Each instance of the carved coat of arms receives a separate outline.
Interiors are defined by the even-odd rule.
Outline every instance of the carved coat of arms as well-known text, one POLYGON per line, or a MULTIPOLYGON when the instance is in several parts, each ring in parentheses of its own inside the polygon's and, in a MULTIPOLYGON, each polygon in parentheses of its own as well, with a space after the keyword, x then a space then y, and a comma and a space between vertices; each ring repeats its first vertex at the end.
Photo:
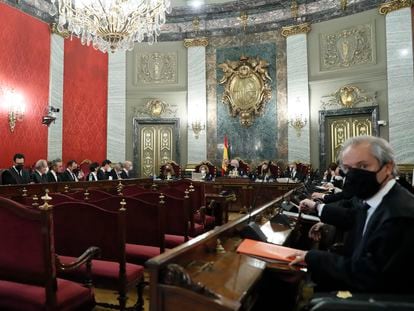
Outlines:
POLYGON ((222 69, 224 74, 219 83, 224 85, 225 89, 222 99, 223 103, 228 105, 231 116, 235 117, 239 116, 241 124, 246 127, 250 127, 253 123, 255 117, 260 116, 263 112, 266 104, 271 98, 271 87, 268 82, 272 80, 268 72, 269 63, 259 58, 241 57, 239 61, 227 61, 217 66, 222 69))

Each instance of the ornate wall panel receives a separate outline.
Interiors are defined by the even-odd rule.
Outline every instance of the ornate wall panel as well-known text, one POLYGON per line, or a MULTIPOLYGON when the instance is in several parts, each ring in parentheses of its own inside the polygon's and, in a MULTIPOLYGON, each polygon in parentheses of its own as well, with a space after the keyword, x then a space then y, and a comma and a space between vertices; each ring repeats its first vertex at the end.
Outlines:
POLYGON ((323 71, 347 68, 355 66, 370 64, 374 64, 376 60, 375 29, 375 24, 366 24, 344 29, 333 33, 325 33, 321 34, 319 39, 320 49, 320 70, 323 71))
POLYGON ((154 164, 156 160, 156 140, 155 142, 156 134, 156 128, 152 126, 148 126, 141 128, 141 141, 142 143, 140 152, 141 154, 141 176, 148 176, 152 175, 155 170, 154 168, 154 164))
POLYGON ((134 85, 143 84, 174 84, 178 82, 177 61, 177 53, 169 53, 154 52, 150 53, 137 53, 135 61, 135 78, 134 85))

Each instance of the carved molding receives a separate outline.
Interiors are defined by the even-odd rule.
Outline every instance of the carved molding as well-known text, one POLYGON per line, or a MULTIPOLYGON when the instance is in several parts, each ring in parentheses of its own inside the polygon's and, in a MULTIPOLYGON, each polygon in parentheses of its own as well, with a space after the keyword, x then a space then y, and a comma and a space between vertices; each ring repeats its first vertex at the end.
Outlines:
POLYGON ((59 31, 57 28, 57 24, 55 23, 53 23, 49 25, 50 31, 52 34, 56 34, 66 39, 68 39, 70 36, 70 32, 67 30, 59 31))
POLYGON ((302 23, 302 24, 283 27, 282 28, 282 33, 281 31, 282 36, 286 37, 303 33, 306 34, 311 30, 311 25, 308 23, 302 23))
POLYGON ((144 107, 136 107, 134 113, 135 117, 140 117, 147 116, 153 118, 160 118, 164 116, 175 116, 177 112, 177 109, 173 110, 170 108, 170 104, 167 103, 159 99, 150 99, 145 105, 144 107))
POLYGON ((376 93, 369 95, 363 95, 365 91, 356 86, 349 85, 347 86, 343 86, 333 93, 322 97, 321 100, 322 105, 321 106, 322 109, 333 108, 339 108, 337 107, 346 108, 352 108, 356 105, 361 104, 366 104, 376 105, 376 93))
POLYGON ((187 48, 192 47, 196 47, 200 46, 204 47, 208 46, 209 42, 207 38, 205 37, 201 37, 199 38, 190 38, 184 39, 184 46, 187 48))
POLYGON ((344 29, 334 33, 325 34, 321 34, 320 39, 320 43, 321 71, 328 70, 348 68, 354 66, 366 64, 371 64, 375 63, 375 46, 374 25, 370 24, 356 25, 355 27, 344 29))
POLYGON ((176 52, 174 53, 169 53, 154 52, 150 53, 136 54, 135 77, 135 86, 139 83, 146 84, 172 84, 178 82, 177 61, 178 56, 176 52))
POLYGON ((223 63, 217 66, 223 70, 223 76, 219 83, 224 85, 224 92, 222 98, 223 103, 228 105, 230 114, 233 118, 239 116, 241 125, 247 127, 252 126, 255 116, 262 115, 265 105, 271 98, 271 85, 267 82, 271 81, 268 71, 269 63, 259 57, 253 58, 242 56, 239 61, 233 61, 227 60, 223 63))
POLYGON ((413 1, 411 0, 394 0, 392 1, 391 1, 381 4, 379 8, 379 13, 383 15, 385 15, 389 13, 403 8, 410 7, 413 5, 413 1))
POLYGON ((163 283, 167 285, 182 287, 202 295, 215 299, 220 299, 220 296, 216 293, 207 288, 199 282, 195 283, 184 269, 184 268, 179 265, 175 264, 169 264, 165 269, 162 274, 161 278, 163 283))

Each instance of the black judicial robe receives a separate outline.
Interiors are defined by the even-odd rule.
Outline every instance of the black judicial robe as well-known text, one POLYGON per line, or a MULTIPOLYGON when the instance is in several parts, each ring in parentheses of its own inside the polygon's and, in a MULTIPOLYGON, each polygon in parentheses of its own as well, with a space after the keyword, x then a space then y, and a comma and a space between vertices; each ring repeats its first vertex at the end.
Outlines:
POLYGON ((31 179, 31 181, 35 183, 45 183, 49 182, 47 181, 47 177, 46 175, 42 175, 38 172, 36 171, 32 174, 31 179))
POLYGON ((414 271, 412 264, 414 257, 414 196, 405 189, 396 183, 384 198, 371 217, 364 235, 361 239, 361 225, 366 222, 361 208, 346 208, 342 206, 346 201, 325 205, 321 217, 322 222, 333 225, 348 231, 347 246, 344 248, 348 250, 343 256, 323 251, 311 250, 306 255, 305 260, 312 275, 313 280, 324 290, 338 290, 342 289, 365 292, 410 293, 414 292, 414 271))
POLYGON ((26 184, 30 183, 30 175, 28 171, 24 169, 22 170, 21 175, 17 173, 18 172, 12 166, 10 169, 3 172, 2 177, 2 181, 3 185, 12 184, 26 184))

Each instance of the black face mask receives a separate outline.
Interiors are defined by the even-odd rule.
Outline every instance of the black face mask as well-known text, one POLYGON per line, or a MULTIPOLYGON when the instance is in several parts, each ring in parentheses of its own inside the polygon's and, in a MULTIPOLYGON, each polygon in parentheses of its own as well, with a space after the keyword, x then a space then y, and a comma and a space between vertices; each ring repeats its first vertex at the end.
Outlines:
POLYGON ((21 171, 24 167, 24 165, 22 164, 16 164, 15 166, 16 170, 21 171))
POLYGON ((377 182, 376 174, 382 170, 383 166, 377 171, 370 171, 362 169, 355 168, 351 168, 346 175, 345 183, 343 187, 344 195, 347 197, 355 196, 359 198, 364 200, 370 198, 376 194, 380 190, 382 183, 388 178, 386 177, 381 183, 377 182))

